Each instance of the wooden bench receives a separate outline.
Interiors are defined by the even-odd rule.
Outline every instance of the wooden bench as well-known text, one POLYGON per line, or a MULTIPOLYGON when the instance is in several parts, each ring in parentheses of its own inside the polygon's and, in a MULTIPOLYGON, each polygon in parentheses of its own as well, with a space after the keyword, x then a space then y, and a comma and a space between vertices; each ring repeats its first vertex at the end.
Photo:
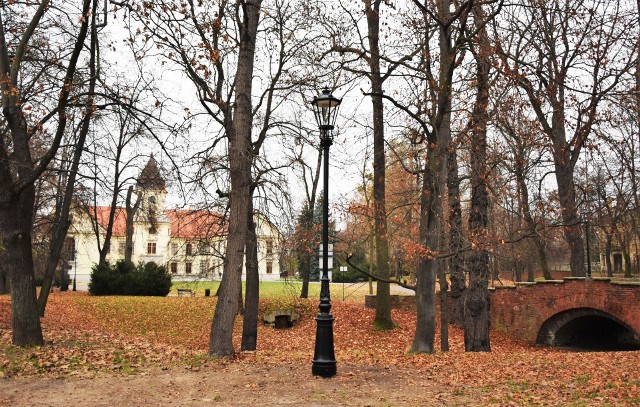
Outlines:
POLYGON ((178 288, 177 290, 179 298, 180 297, 187 296, 191 296, 191 297, 195 296, 195 292, 193 290, 186 288, 178 288))

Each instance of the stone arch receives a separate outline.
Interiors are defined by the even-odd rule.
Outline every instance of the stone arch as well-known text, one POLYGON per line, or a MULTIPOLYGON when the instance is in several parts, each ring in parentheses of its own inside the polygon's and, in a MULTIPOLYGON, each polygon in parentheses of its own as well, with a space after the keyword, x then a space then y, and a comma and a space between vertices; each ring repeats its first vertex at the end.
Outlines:
POLYGON ((536 343, 554 346, 562 346, 598 349, 605 349, 636 350, 640 349, 640 335, 625 322, 606 312, 592 308, 575 308, 560 312, 547 319, 541 326, 538 332, 536 343))

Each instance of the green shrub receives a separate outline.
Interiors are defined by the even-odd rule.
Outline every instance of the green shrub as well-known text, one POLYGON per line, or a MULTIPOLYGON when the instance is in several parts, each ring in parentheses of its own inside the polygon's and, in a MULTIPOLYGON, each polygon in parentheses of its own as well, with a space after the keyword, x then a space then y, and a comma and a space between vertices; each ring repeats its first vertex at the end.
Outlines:
POLYGON ((95 265, 92 270, 91 277, 89 284, 89 292, 94 295, 121 295, 144 296, 166 296, 169 292, 171 288, 171 275, 164 266, 159 266, 154 262, 136 265, 120 260, 114 265, 95 265))
POLYGON ((350 268, 345 272, 343 272, 338 269, 334 269, 332 275, 332 282, 339 283, 353 283, 367 280, 367 276, 354 269, 350 268))

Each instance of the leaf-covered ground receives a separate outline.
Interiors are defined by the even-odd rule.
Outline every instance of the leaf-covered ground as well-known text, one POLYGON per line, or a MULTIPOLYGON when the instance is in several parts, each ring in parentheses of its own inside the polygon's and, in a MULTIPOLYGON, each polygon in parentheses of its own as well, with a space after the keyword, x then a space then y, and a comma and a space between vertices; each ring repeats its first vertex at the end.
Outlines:
MULTIPOLYGON (((93 405, 114 405, 114 400, 131 405, 206 405, 277 404, 314 405, 640 405, 640 352, 613 352, 579 353, 528 345, 493 330, 491 353, 463 353, 462 331, 450 328, 450 352, 427 355, 408 355, 415 324, 415 313, 410 310, 393 310, 393 317, 398 328, 384 333, 372 329, 373 311, 364 308, 362 302, 334 300, 332 312, 336 319, 334 330, 338 376, 329 380, 319 380, 310 375, 315 325, 316 301, 270 299, 262 301, 261 312, 294 305, 303 317, 292 329, 276 330, 265 325, 259 327, 259 351, 239 354, 234 360, 210 360, 206 358, 208 335, 216 298, 188 298, 94 297, 81 293, 53 293, 43 323, 47 346, 40 348, 25 349, 11 346, 9 296, 0 296, 0 385, 0 404, 29 405, 27 395, 44 397, 50 405, 70 405, 92 396, 93 405)), ((238 347, 241 321, 239 317, 235 341, 238 347)))

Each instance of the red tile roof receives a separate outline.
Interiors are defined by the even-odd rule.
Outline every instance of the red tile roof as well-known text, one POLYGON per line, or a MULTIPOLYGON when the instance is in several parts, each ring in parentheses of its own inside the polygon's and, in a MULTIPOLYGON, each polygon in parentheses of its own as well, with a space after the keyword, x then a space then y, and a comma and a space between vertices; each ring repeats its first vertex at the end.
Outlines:
MULTIPOLYGON (((172 209, 164 211, 171 224, 171 237, 175 238, 198 239, 204 239, 219 236, 226 234, 226 229, 222 224, 222 219, 220 214, 205 210, 183 210, 172 209)), ((126 213, 125 208, 120 207, 116 207, 114 216, 113 231, 112 235, 116 237, 124 237, 126 226, 126 213)), ((105 230, 108 224, 110 207, 106 206, 96 206, 97 219, 100 224, 105 230)))
POLYGON ((166 210, 165 212, 171 223, 171 237, 184 238, 195 238, 204 239, 222 235, 226 233, 226 230, 222 224, 222 219, 220 214, 205 210, 166 210))
MULTIPOLYGON (((126 225, 126 213, 125 208, 120 207, 116 207, 115 209, 113 227, 112 232, 112 236, 121 237, 125 237, 126 225)), ((95 208, 97 215, 97 220, 100 226, 106 230, 108 224, 110 211, 111 207, 107 206, 97 206, 95 208)), ((94 217, 92 213, 90 213, 90 216, 94 217)))

